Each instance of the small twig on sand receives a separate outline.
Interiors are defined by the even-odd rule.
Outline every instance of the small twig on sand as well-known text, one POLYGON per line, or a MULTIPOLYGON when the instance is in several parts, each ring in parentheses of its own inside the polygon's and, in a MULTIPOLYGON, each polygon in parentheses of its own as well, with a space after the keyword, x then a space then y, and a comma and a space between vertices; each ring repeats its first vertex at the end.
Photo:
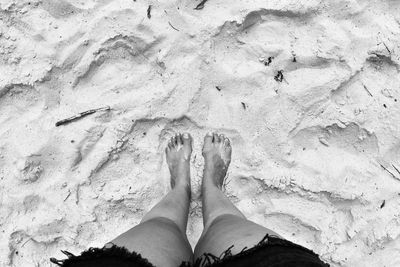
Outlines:
POLYGON ((168 22, 169 24, 174 30, 179 31, 178 29, 173 26, 170 22, 168 22))
POLYGON ((392 163, 393 168, 400 174, 400 170, 393 164, 392 163))
POLYGON ((149 20, 151 17, 151 13, 152 5, 149 5, 147 11, 147 16, 149 20))
POLYGON ((71 192, 69 189, 67 196, 65 197, 64 202, 68 199, 71 194, 71 192))
POLYGON ((55 125, 57 127, 61 125, 67 124, 78 119, 82 118, 86 116, 94 113, 98 111, 107 111, 111 109, 109 106, 101 108, 95 109, 94 109, 79 113, 78 115, 73 116, 69 118, 58 121, 55 125))
POLYGON ((385 42, 382 42, 389 53, 391 56, 391 52, 387 45, 386 46, 385 42))
POLYGON ((31 242, 31 238, 28 239, 28 240, 24 242, 21 246, 21 248, 25 246, 30 240, 31 242))
POLYGON ((193 9, 198 10, 199 10, 203 9, 205 4, 208 0, 203 0, 193 9))
POLYGON ((380 163, 378 164, 394 178, 396 179, 400 179, 397 177, 385 167, 381 164, 380 163))
POLYGON ((366 86, 363 84, 364 89, 366 90, 371 97, 373 96, 366 86))

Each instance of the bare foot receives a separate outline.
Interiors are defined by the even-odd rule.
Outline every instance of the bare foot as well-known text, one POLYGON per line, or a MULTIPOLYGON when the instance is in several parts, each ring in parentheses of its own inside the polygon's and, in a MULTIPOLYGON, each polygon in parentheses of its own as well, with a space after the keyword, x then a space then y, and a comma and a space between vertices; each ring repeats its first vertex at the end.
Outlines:
POLYGON ((210 182, 215 185, 221 188, 231 160, 232 149, 230 144, 230 140, 223 135, 219 135, 215 133, 209 133, 205 136, 204 141, 203 151, 202 153, 205 160, 205 163, 203 179, 203 184, 210 182))
POLYGON ((165 150, 166 152, 166 157, 169 168, 171 175, 171 187, 173 188, 177 185, 190 186, 190 158, 192 150, 192 137, 187 133, 182 134, 177 134, 171 138, 165 150))

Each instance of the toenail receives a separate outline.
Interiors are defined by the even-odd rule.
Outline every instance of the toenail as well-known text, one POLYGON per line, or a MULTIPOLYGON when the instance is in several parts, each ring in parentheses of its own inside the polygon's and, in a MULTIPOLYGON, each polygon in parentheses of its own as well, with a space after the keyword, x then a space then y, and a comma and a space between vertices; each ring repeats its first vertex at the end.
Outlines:
POLYGON ((184 133, 183 136, 186 140, 187 139, 189 138, 189 134, 188 133, 184 133))

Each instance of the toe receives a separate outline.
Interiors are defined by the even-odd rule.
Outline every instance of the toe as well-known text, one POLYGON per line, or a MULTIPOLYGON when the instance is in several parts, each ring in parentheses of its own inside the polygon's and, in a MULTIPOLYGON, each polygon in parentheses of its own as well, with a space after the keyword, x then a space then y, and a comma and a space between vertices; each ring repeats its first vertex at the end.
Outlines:
POLYGON ((191 146, 192 140, 192 138, 190 134, 188 133, 184 133, 182 136, 182 140, 184 145, 187 145, 191 146))
POLYGON ((175 134, 174 138, 173 136, 173 144, 176 145, 178 144, 178 134, 175 134))
POLYGON ((230 142, 229 138, 225 137, 224 137, 223 141, 224 140, 223 142, 226 147, 230 146, 230 142))
POLYGON ((207 145, 211 144, 213 140, 213 133, 211 132, 209 132, 205 135, 204 140, 204 144, 207 145))
POLYGON ((225 137, 224 134, 220 134, 219 137, 219 139, 222 145, 224 144, 225 137))
POLYGON ((183 145, 183 138, 181 133, 180 132, 177 136, 177 144, 182 145, 183 145))
POLYGON ((171 149, 172 148, 176 146, 176 136, 172 136, 170 140, 171 147, 170 145, 171 149))
POLYGON ((230 142, 230 140, 228 138, 224 138, 223 143, 225 151, 227 152, 230 157, 231 151, 232 153, 232 148, 230 142))
POLYGON ((168 148, 171 149, 175 146, 173 145, 174 143, 173 136, 169 141, 168 144, 168 148))
POLYGON ((216 133, 214 133, 213 136, 213 142, 215 143, 219 143, 220 141, 219 135, 216 133))

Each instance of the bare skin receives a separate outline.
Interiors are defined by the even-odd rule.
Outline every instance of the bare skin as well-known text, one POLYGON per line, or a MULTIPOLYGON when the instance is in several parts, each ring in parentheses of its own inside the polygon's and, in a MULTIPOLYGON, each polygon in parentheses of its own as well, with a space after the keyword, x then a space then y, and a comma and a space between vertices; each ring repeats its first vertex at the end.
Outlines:
POLYGON ((175 185, 180 185, 185 186, 190 188, 191 184, 190 179, 190 158, 192 151, 192 137, 187 133, 182 134, 178 134, 171 138, 165 150, 167 163, 170 171, 171 177, 171 188, 175 188, 175 185))
POLYGON ((255 245, 264 237, 266 233, 277 235, 276 233, 262 226, 248 220, 231 202, 223 193, 221 190, 231 159, 232 149, 230 144, 230 140, 223 135, 219 135, 215 133, 211 133, 206 135, 204 139, 203 154, 205 163, 202 186, 203 220, 204 228, 203 232, 196 246, 194 254, 196 260, 205 253, 211 253, 218 256, 230 246, 234 245, 231 251, 233 255, 239 253, 244 247, 251 247, 255 245))
POLYGON ((207 183, 211 183, 221 189, 231 160, 232 149, 230 144, 230 140, 223 135, 218 135, 214 133, 208 133, 205 138, 204 143, 202 154, 204 158, 205 162, 204 173, 208 175, 203 175, 203 185, 206 185, 207 183))
POLYGON ((196 246, 194 255, 186 235, 186 231, 191 194, 190 187, 190 158, 192 150, 192 138, 188 135, 177 134, 170 139, 166 149, 166 159, 171 175, 171 191, 144 216, 141 222, 109 243, 126 248, 130 251, 134 251, 140 254, 156 266, 174 267, 179 266, 182 261, 192 261, 207 252, 218 255, 234 243, 232 254, 239 253, 245 246, 250 247, 258 243, 266 233, 275 234, 274 232, 250 221, 234 206, 221 190, 231 159, 232 150, 229 139, 216 133, 206 134, 204 140, 203 153, 205 164, 202 185, 203 219, 204 230, 196 246))
POLYGON ((150 261, 155 266, 175 267, 180 265, 182 261, 193 261, 193 252, 186 235, 186 231, 191 194, 190 185, 190 170, 189 165, 192 148, 192 137, 188 134, 177 134, 170 139, 166 148, 166 159, 171 175, 171 191, 144 216, 139 224, 119 236, 107 245, 115 245, 127 248, 130 251, 134 251, 150 261))
POLYGON ((226 213, 233 214, 245 218, 243 214, 231 203, 221 191, 231 159, 232 149, 230 144, 230 140, 223 135, 219 135, 215 133, 208 133, 204 139, 203 151, 202 152, 205 162, 202 184, 203 220, 204 228, 207 229, 213 220, 220 215, 226 213), (223 205, 218 205, 218 203, 223 203, 223 205))

